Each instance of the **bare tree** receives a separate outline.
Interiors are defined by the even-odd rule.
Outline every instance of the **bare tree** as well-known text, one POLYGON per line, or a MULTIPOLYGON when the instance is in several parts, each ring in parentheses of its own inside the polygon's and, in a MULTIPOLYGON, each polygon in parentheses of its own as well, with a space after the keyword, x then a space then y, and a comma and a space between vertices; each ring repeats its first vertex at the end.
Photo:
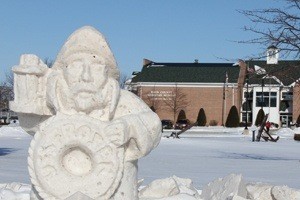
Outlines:
POLYGON ((174 124, 176 121, 176 117, 180 111, 180 110, 184 110, 187 106, 188 105, 188 101, 186 95, 177 85, 172 89, 172 95, 168 97, 163 100, 165 105, 165 109, 171 112, 172 112, 173 116, 174 124))
MULTIPOLYGON (((270 8, 250 10, 239 10, 239 12, 249 18, 253 22, 253 26, 245 26, 244 29, 245 31, 249 31, 258 35, 255 38, 247 40, 237 42, 241 43, 254 44, 262 45, 264 49, 268 46, 273 45, 277 47, 281 53, 282 56, 285 57, 291 56, 297 59, 300 59, 300 0, 281 0, 286 3, 284 7, 276 8, 270 8)), ((259 58, 265 57, 265 52, 263 52, 256 56, 259 58)))
POLYGON ((14 81, 13 77, 13 73, 11 71, 7 73, 6 72, 6 77, 5 81, 1 83, 0 88, 0 107, 1 109, 8 108, 9 106, 9 101, 13 100, 14 95, 13 90, 14 81))
MULTIPOLYGON (((257 37, 249 40, 237 41, 240 43, 253 44, 262 46, 264 50, 268 46, 272 45, 276 46, 279 50, 283 58, 291 57, 299 61, 300 59, 300 0, 280 0, 285 3, 285 6, 278 8, 270 8, 250 10, 243 10, 239 12, 249 18, 253 25, 254 26, 245 26, 244 30, 254 33, 257 37)), ((298 78, 297 73, 291 73, 299 70, 300 61, 292 65, 290 64, 282 68, 275 68, 268 73, 268 74, 276 77, 281 80, 289 80, 297 83, 298 78)), ((265 51, 261 53, 257 55, 256 54, 257 58, 251 58, 253 59, 257 59, 266 57, 265 51)), ((300 94, 293 93, 295 96, 300 94)))
POLYGON ((156 111, 160 110, 162 103, 161 105, 161 101, 164 99, 160 97, 158 98, 156 95, 156 90, 155 85, 152 90, 143 97, 144 102, 150 107, 153 112, 158 112, 156 111))
POLYGON ((119 84, 121 89, 124 89, 126 81, 130 78, 126 75, 127 74, 121 73, 120 76, 119 80, 119 84))

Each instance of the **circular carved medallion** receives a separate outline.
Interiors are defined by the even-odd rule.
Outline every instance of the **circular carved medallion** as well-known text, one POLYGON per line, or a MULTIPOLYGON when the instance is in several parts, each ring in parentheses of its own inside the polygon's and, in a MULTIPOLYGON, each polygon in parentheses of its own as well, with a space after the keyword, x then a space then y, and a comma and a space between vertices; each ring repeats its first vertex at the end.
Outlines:
POLYGON ((41 131, 36 133, 31 145, 29 152, 29 170, 32 182, 39 194, 44 199, 65 199, 78 192, 82 193, 93 199, 109 199, 117 188, 122 177, 124 160, 124 125, 120 121, 116 123, 104 122, 85 116, 62 116, 56 117, 41 131))

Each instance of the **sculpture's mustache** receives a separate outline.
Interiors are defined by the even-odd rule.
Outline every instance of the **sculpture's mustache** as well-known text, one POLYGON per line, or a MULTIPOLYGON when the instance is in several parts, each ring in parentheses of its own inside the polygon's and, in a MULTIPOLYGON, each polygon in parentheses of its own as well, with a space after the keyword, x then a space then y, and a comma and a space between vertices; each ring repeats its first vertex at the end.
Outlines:
POLYGON ((97 88, 93 83, 80 83, 79 85, 79 83, 75 85, 71 90, 72 94, 78 94, 83 92, 88 93, 96 93, 97 91, 96 87, 97 88))

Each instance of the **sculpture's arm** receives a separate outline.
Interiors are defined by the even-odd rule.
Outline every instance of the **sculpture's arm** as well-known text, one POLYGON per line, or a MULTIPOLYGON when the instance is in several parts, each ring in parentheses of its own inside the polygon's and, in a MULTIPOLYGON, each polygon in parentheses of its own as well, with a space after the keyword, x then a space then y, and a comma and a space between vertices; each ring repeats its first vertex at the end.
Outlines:
POLYGON ((10 109, 18 113, 20 124, 29 134, 34 134, 38 127, 40 122, 50 117, 52 114, 50 110, 46 105, 46 94, 45 92, 47 77, 50 70, 36 55, 26 54, 21 56, 19 65, 13 67, 12 70, 14 74, 14 101, 10 102, 10 109))
POLYGON ((126 145, 126 160, 135 160, 146 155, 154 148, 158 145, 161 138, 161 122, 158 116, 140 99, 136 96, 130 92, 126 91, 122 91, 115 117, 126 121, 128 129, 128 141, 126 145))

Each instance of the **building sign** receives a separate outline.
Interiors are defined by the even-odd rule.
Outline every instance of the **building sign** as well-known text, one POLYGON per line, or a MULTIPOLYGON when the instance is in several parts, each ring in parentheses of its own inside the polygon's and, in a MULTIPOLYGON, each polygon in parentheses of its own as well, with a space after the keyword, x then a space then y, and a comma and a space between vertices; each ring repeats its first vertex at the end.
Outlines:
POLYGON ((151 99, 152 100, 172 100, 172 96, 173 97, 176 95, 171 91, 150 91, 147 95, 147 97, 151 99))

